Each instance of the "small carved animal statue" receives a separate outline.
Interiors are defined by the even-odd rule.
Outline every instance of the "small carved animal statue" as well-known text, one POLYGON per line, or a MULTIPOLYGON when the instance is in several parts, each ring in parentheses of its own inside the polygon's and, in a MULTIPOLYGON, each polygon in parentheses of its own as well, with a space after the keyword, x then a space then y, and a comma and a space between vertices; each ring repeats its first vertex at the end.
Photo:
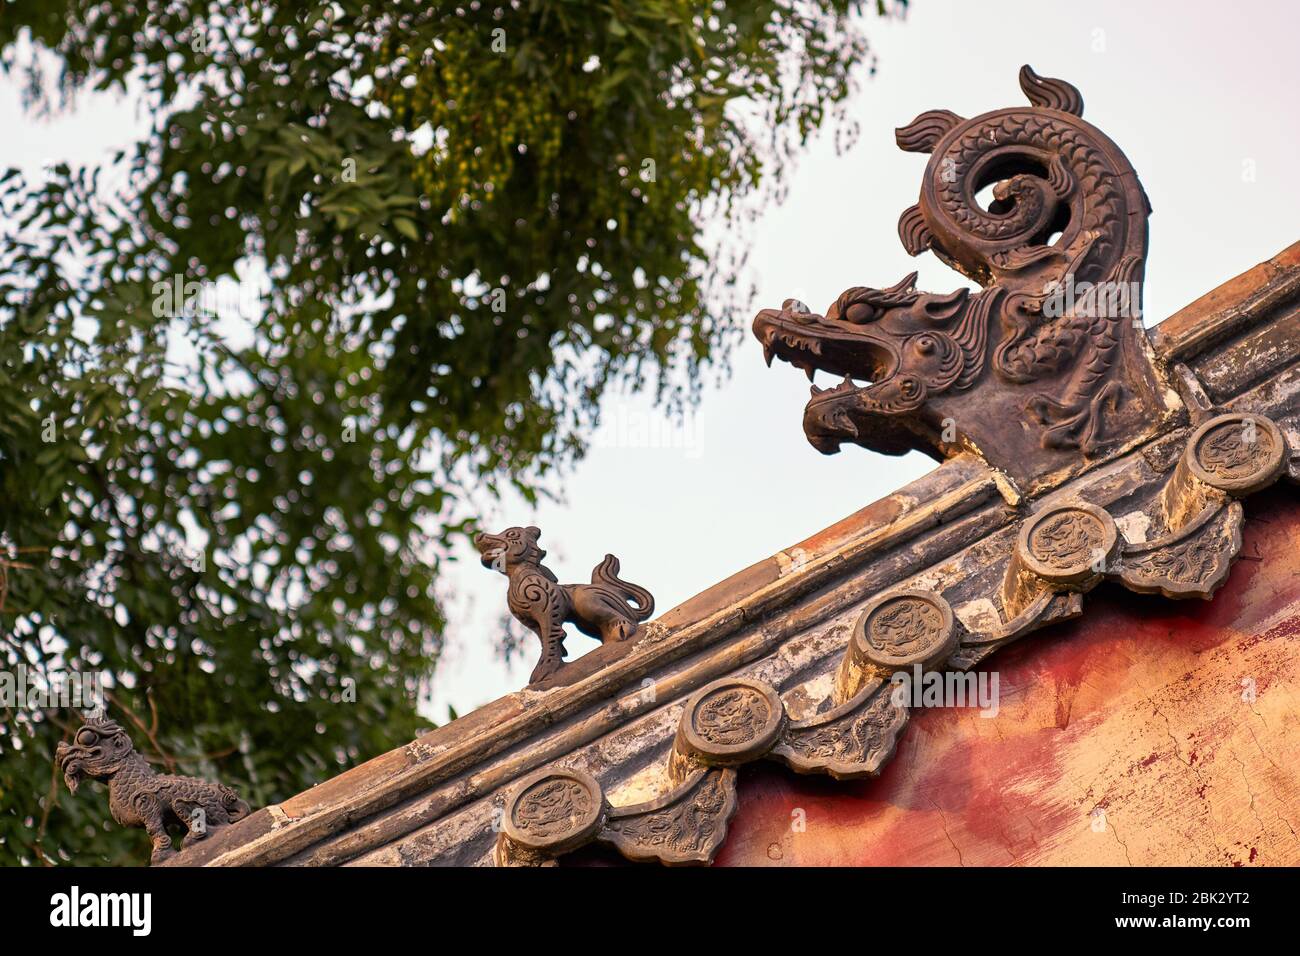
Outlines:
POLYGON ((78 729, 71 743, 60 742, 56 751, 56 762, 70 791, 75 794, 81 779, 88 778, 103 781, 108 784, 110 809, 114 819, 123 826, 144 828, 153 840, 151 863, 157 864, 175 853, 167 829, 167 825, 179 823, 188 831, 181 846, 187 847, 204 838, 212 831, 247 816, 251 809, 233 790, 224 785, 189 777, 158 774, 134 748, 131 740, 118 724, 108 719, 90 719, 78 729))
POLYGON ((635 634, 638 623, 652 616, 655 601, 648 590, 619 579, 620 561, 611 553, 593 570, 590 584, 560 585, 552 572, 540 563, 547 553, 537 545, 541 530, 535 527, 512 527, 499 534, 479 534, 475 540, 483 565, 500 571, 508 577, 508 606, 513 615, 537 635, 542 645, 541 657, 530 678, 530 683, 536 683, 555 673, 564 663, 564 623, 569 620, 583 633, 606 643, 626 640, 635 634))

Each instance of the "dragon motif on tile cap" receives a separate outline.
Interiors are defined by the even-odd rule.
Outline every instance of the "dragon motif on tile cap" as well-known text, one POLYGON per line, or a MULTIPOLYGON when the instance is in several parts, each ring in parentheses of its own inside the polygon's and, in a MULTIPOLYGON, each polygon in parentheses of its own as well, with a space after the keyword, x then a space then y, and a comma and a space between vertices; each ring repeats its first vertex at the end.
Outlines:
POLYGON ((984 288, 939 294, 917 290, 915 272, 891 287, 850 287, 820 316, 794 300, 759 313, 752 325, 769 363, 777 357, 813 375, 819 369, 844 379, 831 389, 813 388, 802 422, 810 444, 829 455, 848 442, 892 455, 918 448, 940 457, 971 450, 1022 483, 1074 471, 1148 435, 1181 407, 1158 371, 1139 318, 1150 205, 1131 165, 1109 138, 1082 119, 1082 96, 1063 80, 1043 78, 1025 65, 1019 80, 1031 106, 1000 109, 967 120, 948 111, 928 111, 896 132, 903 150, 930 154, 918 203, 904 212, 898 230, 908 254, 930 251, 984 288), (991 185, 993 198, 986 208, 977 197, 991 185))

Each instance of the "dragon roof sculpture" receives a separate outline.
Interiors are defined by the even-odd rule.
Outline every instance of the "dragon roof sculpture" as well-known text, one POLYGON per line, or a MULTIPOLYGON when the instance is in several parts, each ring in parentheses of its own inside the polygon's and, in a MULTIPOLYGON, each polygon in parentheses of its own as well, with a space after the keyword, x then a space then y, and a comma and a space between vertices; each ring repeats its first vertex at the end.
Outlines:
POLYGON ((1141 321, 1141 292, 1150 206, 1135 173, 1118 147, 1082 118, 1082 97, 1068 82, 1040 77, 1027 65, 1020 70, 1020 85, 1031 103, 964 119, 946 110, 927 111, 896 132, 900 149, 930 154, 918 202, 899 218, 900 240, 912 256, 928 250, 984 288, 937 295, 915 289, 915 272, 889 288, 848 288, 822 316, 793 300, 759 313, 753 326, 769 364, 775 356, 812 374, 819 369, 845 378, 832 389, 813 388, 803 421, 811 445, 828 455, 849 442, 894 455, 918 448, 940 457, 973 450, 1029 490, 1051 476, 1064 477, 1147 436, 1181 406, 1157 369, 1141 321), (984 209, 976 197, 991 185, 994 199, 984 209))
MULTIPOLYGON (((1295 492, 1266 491, 1284 477, 1300 483, 1300 243, 1223 285, 1147 332, 1137 323, 1149 207, 1131 168, 1111 141, 1081 120, 1078 92, 1024 68, 1020 81, 1032 104, 968 119, 928 112, 898 134, 903 147, 932 153, 920 199, 899 226, 908 251, 930 250, 979 284, 941 295, 918 291, 914 275, 888 288, 850 288, 821 316, 792 301, 754 321, 768 356, 848 377, 838 388, 815 390, 804 417, 809 440, 825 453, 851 442, 894 454, 920 447, 948 459, 928 474, 650 619, 652 595, 620 579, 616 559, 607 556, 588 584, 560 585, 544 564, 537 528, 519 527, 477 539, 482 561, 510 578, 506 603, 543 641, 539 681, 195 842, 166 865, 546 866, 622 858, 668 864, 814 862, 1215 862, 1254 858, 1262 824, 1257 815, 1204 813, 1205 838, 1166 822, 1172 784, 1179 799, 1201 802, 1205 785, 1253 802, 1250 778, 1279 768, 1248 720, 1285 748, 1294 741, 1266 727, 1254 693, 1300 674, 1287 647, 1300 615, 1300 591, 1275 565, 1295 544, 1295 492), (1247 554, 1252 565, 1208 608, 1131 611, 1116 591, 1182 600, 1214 598, 1247 554), (745 769, 758 762, 860 784, 849 794, 745 769), (602 639, 602 646, 560 666, 565 622, 602 639), (1207 756, 1192 769, 1178 746, 1184 735, 1207 756), (953 713, 973 694, 989 724, 953 713), (997 716, 997 671, 1005 667, 1007 716, 997 716), (1144 840, 1121 843, 1107 813, 1144 840), (948 832, 947 806, 965 826, 960 843, 948 832), (1041 650, 1001 653, 1039 633, 1041 650), (818 804, 826 824, 799 828, 818 804), (989 817, 1022 820, 1014 835, 989 817), (1053 628, 1087 613, 1094 623, 1053 628), (1247 527, 1247 507, 1268 517, 1247 527)), ((1262 850, 1287 863, 1297 855, 1284 818, 1262 850)), ((77 776, 90 766, 64 752, 59 763, 77 776)), ((1287 711, 1286 693, 1263 706, 1287 711)))

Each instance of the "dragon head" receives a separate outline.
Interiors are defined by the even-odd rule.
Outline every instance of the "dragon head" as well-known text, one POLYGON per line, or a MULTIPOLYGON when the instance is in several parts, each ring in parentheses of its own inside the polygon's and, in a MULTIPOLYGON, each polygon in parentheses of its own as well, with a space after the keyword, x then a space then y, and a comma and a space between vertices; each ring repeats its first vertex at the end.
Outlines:
POLYGON ((475 538, 475 545, 480 554, 482 566, 505 572, 515 566, 539 564, 547 552, 538 545, 540 529, 534 526, 524 527, 511 527, 498 534, 480 533, 475 538))
POLYGON ((134 753, 132 742, 123 729, 111 719, 92 719, 87 720, 76 732, 71 743, 64 741, 59 743, 56 749, 56 765, 63 771, 65 784, 74 795, 82 779, 106 780, 114 776, 131 758, 134 753))
POLYGON ((886 290, 858 286, 843 293, 824 316, 811 313, 800 303, 788 299, 780 310, 762 310, 752 326, 769 364, 774 356, 804 370, 811 380, 818 369, 844 378, 834 388, 822 389, 814 385, 804 413, 804 431, 811 445, 825 454, 836 453, 844 442, 858 443, 887 454, 901 454, 918 446, 934 428, 922 419, 927 399, 953 388, 966 388, 982 366, 988 309, 976 306, 982 297, 963 288, 944 296, 916 291, 914 272, 886 290))

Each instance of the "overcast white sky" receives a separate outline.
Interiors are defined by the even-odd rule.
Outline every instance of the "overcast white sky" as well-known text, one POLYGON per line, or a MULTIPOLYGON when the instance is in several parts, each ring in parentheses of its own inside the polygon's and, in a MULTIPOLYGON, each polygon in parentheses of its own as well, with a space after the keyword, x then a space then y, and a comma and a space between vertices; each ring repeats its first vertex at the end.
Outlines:
MULTIPOLYGON (((837 156, 829 136, 813 142, 790 176, 788 199, 765 213, 750 235, 762 307, 794 295, 821 312, 846 286, 891 284, 915 268, 923 290, 946 291, 966 283, 932 257, 909 258, 894 232, 898 214, 915 201, 926 157, 897 150, 892 131, 926 109, 947 108, 965 117, 1025 102, 1015 79, 1021 63, 1074 84, 1085 97, 1085 118, 1106 132, 1130 158, 1154 206, 1144 302, 1148 325, 1159 321, 1203 293, 1299 240, 1300 198, 1295 179, 1300 142, 1295 96, 1300 87, 1300 6, 1283 0, 1166 0, 1089 2, 914 0, 906 21, 869 24, 879 68, 850 105, 862 133, 853 150, 837 156)), ((713 583, 860 508, 933 467, 922 455, 890 459, 855 448, 827 458, 807 445, 799 424, 809 388, 803 374, 785 365, 766 369, 757 343, 748 336, 733 357, 731 379, 707 390, 695 420, 669 430, 645 399, 609 396, 602 414, 612 427, 565 483, 566 501, 535 510, 510 501, 486 524, 538 524, 550 565, 562 582, 584 581, 607 550, 621 556, 624 577, 652 589, 660 613, 713 583)), ((505 607, 505 582, 468 555, 446 571, 450 624, 428 715, 442 722, 450 704, 461 714, 524 685, 537 655, 534 641, 509 668, 494 656, 496 622, 505 607)), ((131 102, 85 99, 74 114, 39 124, 22 116, 13 83, 0 80, 0 124, 11 132, 4 162, 34 170, 49 158, 91 162, 129 139, 140 125, 131 102)), ((572 655, 595 645, 576 634, 567 642, 572 655)))

